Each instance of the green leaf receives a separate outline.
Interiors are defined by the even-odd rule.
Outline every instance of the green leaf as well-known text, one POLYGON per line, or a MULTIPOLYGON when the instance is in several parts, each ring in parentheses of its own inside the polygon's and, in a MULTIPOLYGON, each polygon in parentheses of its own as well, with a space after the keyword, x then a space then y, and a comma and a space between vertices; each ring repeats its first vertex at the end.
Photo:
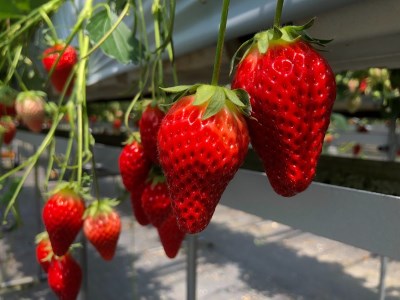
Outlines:
MULTIPOLYGON (((129 29, 125 23, 121 22, 106 40, 102 43, 100 47, 105 54, 125 64, 133 62, 138 62, 141 57, 140 44, 133 34, 133 32, 129 29)), ((110 10, 102 10, 95 14, 89 21, 86 27, 91 41, 94 44, 98 43, 111 28, 118 18, 117 15, 110 10)))
POLYGON ((234 104, 237 106, 242 107, 246 106, 245 105, 241 100, 239 96, 236 93, 237 90, 224 89, 225 94, 228 99, 234 104))
POLYGON ((226 101, 225 94, 223 88, 216 87, 215 92, 211 98, 204 114, 202 117, 202 121, 216 114, 222 109, 225 104, 225 99, 226 101))
POLYGON ((15 18, 20 18, 28 14, 34 9, 48 2, 47 0, 22 0, 14 1, 4 0, 0 0, 0 19, 15 18))
POLYGON ((193 105, 200 105, 208 101, 214 94, 216 90, 216 88, 215 86, 207 85, 200 85, 202 86, 198 87, 195 96, 195 100, 193 103, 193 105))
POLYGON ((162 89, 162 90, 168 93, 178 93, 183 92, 190 89, 193 86, 189 85, 182 85, 178 86, 171 87, 165 88, 159 88, 162 89))

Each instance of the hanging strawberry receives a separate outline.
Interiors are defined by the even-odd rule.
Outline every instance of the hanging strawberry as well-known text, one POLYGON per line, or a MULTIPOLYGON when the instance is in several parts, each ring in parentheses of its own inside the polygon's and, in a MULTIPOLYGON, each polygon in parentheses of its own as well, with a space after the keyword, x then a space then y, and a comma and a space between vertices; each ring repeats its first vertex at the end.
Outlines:
POLYGON ((58 297, 61 300, 73 300, 77 299, 79 292, 82 280, 82 271, 80 266, 71 255, 68 253, 60 257, 56 257, 52 260, 48 270, 48 285, 58 297))
MULTIPOLYGON (((54 64, 55 66, 50 78, 54 88, 58 92, 62 92, 77 61, 77 53, 74 47, 70 45, 68 45, 62 54, 62 50, 65 48, 65 44, 61 43, 56 43, 55 45, 48 48, 43 52, 42 62, 44 67, 47 72, 50 72, 54 64)), ((71 82, 67 88, 66 95, 70 95, 73 85, 74 80, 72 78, 71 82)))
POLYGON ((163 176, 161 177, 156 177, 153 181, 147 182, 141 197, 141 203, 144 211, 149 220, 154 227, 159 227, 171 213, 171 200, 169 196, 168 187, 163 176))
POLYGON ((11 143, 14 138, 16 134, 16 126, 13 120, 8 116, 4 116, 6 117, 0 117, 0 140, 2 137, 2 142, 7 145, 11 143))
POLYGON ((179 250, 184 239, 185 235, 179 228, 177 224, 177 220, 171 211, 168 216, 160 225, 157 229, 162 246, 167 257, 172 258, 176 257, 179 250))
POLYGON ((112 207, 118 204, 115 200, 105 199, 94 201, 87 209, 84 216, 84 226, 83 224, 84 234, 100 254, 103 259, 107 261, 111 260, 114 256, 121 229, 121 223, 119 215, 112 207))
POLYGON ((60 185, 60 186, 47 201, 43 209, 43 221, 49 236, 53 250, 56 255, 61 256, 67 252, 83 225, 83 216, 85 209, 85 205, 83 199, 75 190, 75 189, 68 185, 60 185))
POLYGON ((159 164, 158 158, 157 141, 157 136, 158 132, 161 122, 165 115, 165 113, 156 106, 152 106, 152 104, 149 104, 144 111, 139 122, 139 126, 142 144, 146 155, 154 164, 159 164))
POLYGON ((35 243, 36 241, 36 257, 37 261, 40 265, 42 267, 43 271, 47 273, 53 256, 53 253, 50 241, 47 232, 42 232, 36 236, 35 243))
POLYGON ((16 102, 16 109, 18 117, 22 120, 25 125, 33 132, 40 132, 43 126, 45 118, 45 100, 46 94, 40 91, 29 91, 19 93, 16 102))
POLYGON ((210 85, 195 85, 191 87, 177 87, 165 90, 168 91, 194 94, 179 99, 170 109, 161 124, 158 135, 158 145, 160 162, 168 183, 173 211, 177 218, 179 227, 184 233, 196 233, 202 231, 209 223, 216 207, 227 185, 243 162, 248 148, 249 138, 246 124, 240 110, 245 108, 246 97, 239 98, 245 94, 239 91, 232 91, 221 87, 210 85))
POLYGON ((314 178, 317 162, 321 152, 324 136, 329 124, 332 107, 336 97, 335 77, 328 63, 311 45, 317 45, 322 46, 329 41, 312 39, 304 31, 312 25, 313 20, 303 26, 287 26, 279 28, 280 11, 273 29, 258 33, 253 38, 250 45, 238 66, 232 84, 232 88, 241 88, 247 91, 250 97, 251 109, 251 116, 248 120, 249 131, 252 145, 255 151, 262 160, 266 173, 273 188, 280 195, 289 197, 305 190, 314 178))

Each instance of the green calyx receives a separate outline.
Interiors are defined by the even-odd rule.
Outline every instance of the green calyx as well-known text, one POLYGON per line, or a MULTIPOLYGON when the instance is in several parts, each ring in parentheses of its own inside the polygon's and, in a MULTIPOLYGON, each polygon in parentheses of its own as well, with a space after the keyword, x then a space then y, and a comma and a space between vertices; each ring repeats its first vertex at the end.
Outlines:
POLYGON ((177 86, 169 88, 164 88, 163 90, 170 93, 175 93, 174 101, 176 101, 182 97, 188 95, 194 95, 195 99, 192 105, 200 106, 205 105, 206 109, 202 117, 203 121, 213 116, 226 106, 231 110, 239 110, 243 115, 250 116, 250 103, 248 93, 242 89, 237 89, 233 90, 223 87, 212 85, 196 84, 192 86, 177 86))
POLYGON ((35 243, 38 244, 42 241, 44 240, 48 240, 49 239, 47 231, 43 231, 45 232, 42 232, 36 235, 35 238, 35 243))
POLYGON ((124 145, 128 145, 136 141, 136 142, 141 143, 141 139, 140 132, 136 131, 136 132, 131 133, 128 137, 122 144, 124 145))
POLYGON ((37 101, 43 101, 43 99, 47 96, 46 93, 45 93, 41 91, 25 91, 19 93, 16 99, 17 102, 22 102, 26 99, 29 99, 37 101))
POLYGON ((0 80, 0 103, 7 105, 12 105, 13 102, 17 94, 17 91, 10 87, 10 86, 3 84, 0 80))
POLYGON ((88 217, 95 217, 102 214, 108 214, 114 211, 114 207, 118 205, 120 203, 116 199, 104 198, 105 199, 101 199, 93 201, 90 205, 85 211, 84 215, 83 216, 84 219, 88 217))
POLYGON ((91 197, 89 189, 85 187, 80 187, 79 183, 73 182, 61 182, 48 194, 53 195, 57 193, 74 196, 81 197, 85 199, 90 199, 91 197))
POLYGON ((153 165, 150 171, 146 180, 146 183, 151 183, 152 188, 153 187, 158 184, 160 183, 164 183, 166 180, 163 171, 161 167, 157 165, 153 165))
POLYGON ((314 24, 315 18, 312 18, 310 21, 303 25, 298 26, 292 25, 281 27, 275 26, 272 28, 255 34, 253 38, 243 43, 238 49, 234 55, 231 62, 231 67, 230 69, 232 73, 234 65, 235 60, 238 55, 240 51, 249 46, 245 52, 242 58, 246 57, 249 52, 250 51, 255 48, 262 54, 265 54, 271 46, 280 45, 290 44, 300 40, 302 40, 314 46, 320 50, 333 40, 331 39, 317 39, 312 37, 307 34, 306 30, 310 28, 314 24))

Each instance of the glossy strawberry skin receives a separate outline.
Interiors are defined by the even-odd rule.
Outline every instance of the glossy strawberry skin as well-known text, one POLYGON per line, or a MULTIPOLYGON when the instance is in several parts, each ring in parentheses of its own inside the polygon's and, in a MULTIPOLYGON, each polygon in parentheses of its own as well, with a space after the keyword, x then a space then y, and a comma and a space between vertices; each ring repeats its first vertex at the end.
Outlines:
POLYGON ((246 123, 242 115, 233 113, 225 107, 215 115, 205 120, 200 119, 205 111, 205 106, 193 106, 194 96, 188 96, 181 99, 173 105, 163 120, 158 133, 158 145, 160 162, 165 174, 169 188, 173 212, 177 217, 179 228, 186 233, 196 233, 204 230, 210 221, 216 207, 227 185, 243 162, 247 152, 249 139, 246 123))
POLYGON ((51 260, 45 260, 48 259, 52 252, 52 250, 50 242, 48 239, 44 239, 39 242, 36 246, 36 257, 37 261, 40 265, 42 267, 43 271, 47 273, 50 265, 51 260))
MULTIPOLYGON (((63 89, 67 81, 74 66, 77 62, 77 52, 73 46, 69 45, 61 57, 53 72, 51 76, 51 81, 54 87, 58 92, 62 92, 63 89)), ((57 44, 53 46, 46 49, 43 53, 42 63, 46 71, 49 72, 54 64, 55 64, 59 56, 65 45, 61 44, 57 44)), ((68 87, 66 95, 70 95, 73 85, 73 79, 68 87)))
POLYGON ((153 107, 149 104, 143 113, 139 122, 139 127, 141 138, 142 144, 145 151, 146 156, 155 164, 159 164, 158 156, 157 143, 157 136, 159 128, 164 117, 166 114, 157 107, 153 107))
POLYGON ((124 185, 127 190, 132 193, 138 194, 142 192, 150 169, 151 164, 149 160, 145 156, 143 147, 139 142, 135 141, 123 147, 119 159, 119 166, 120 172, 122 179, 124 185))
POLYGON ((238 66, 231 88, 241 88, 246 90, 250 96, 252 111, 248 123, 252 146, 261 159, 270 182, 274 190, 282 196, 289 197, 305 190, 314 178, 318 159, 321 153, 324 136, 329 124, 331 111, 336 95, 336 88, 334 75, 326 60, 307 44, 301 41, 283 45, 272 45, 265 54, 261 54, 254 47, 238 66))
POLYGON ((16 134, 16 127, 13 121, 4 121, 0 120, 0 126, 2 126, 6 129, 4 133, 3 134, 3 143, 7 145, 9 145, 12 141, 14 138, 16 134))
POLYGON ((48 270, 48 282, 49 286, 54 292, 60 300, 75 300, 78 296, 81 284, 82 278, 82 272, 81 268, 77 262, 68 254, 56 259, 53 259, 48 270))
POLYGON ((121 229, 121 223, 120 218, 117 212, 113 211, 106 213, 102 213, 92 217, 90 216, 84 219, 84 227, 83 227, 85 235, 92 244, 100 254, 103 259, 107 261, 111 260, 114 256, 121 229))
POLYGON ((151 223, 145 212, 142 205, 141 198, 144 187, 144 185, 142 185, 141 189, 131 193, 130 196, 131 205, 133 214, 134 214, 135 218, 140 225, 145 226, 151 223))
POLYGON ((67 190, 62 190, 52 195, 46 203, 43 209, 43 221, 50 238, 53 251, 56 255, 61 256, 65 254, 81 229, 83 225, 83 219, 82 219, 85 209, 85 205, 83 199, 73 191, 66 189, 67 190))
POLYGON ((159 227, 171 213, 171 201, 169 195, 167 183, 163 182, 154 185, 151 183, 146 184, 145 188, 142 194, 141 201, 143 209, 148 218, 153 226, 159 227))
POLYGON ((171 212, 163 223, 157 228, 160 240, 162 244, 167 257, 172 258, 176 257, 179 250, 184 239, 185 235, 179 228, 175 217, 171 212))

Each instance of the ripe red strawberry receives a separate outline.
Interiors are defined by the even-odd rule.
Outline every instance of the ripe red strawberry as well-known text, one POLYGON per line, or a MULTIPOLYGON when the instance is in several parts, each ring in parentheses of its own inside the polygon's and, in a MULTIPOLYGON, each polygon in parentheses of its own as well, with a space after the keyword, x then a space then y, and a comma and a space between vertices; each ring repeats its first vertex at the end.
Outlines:
POLYGON ((18 95, 16 105, 16 109, 18 116, 29 129, 34 132, 40 132, 43 126, 45 118, 45 103, 44 98, 46 95, 45 93, 38 91, 31 91, 27 92, 22 92, 18 95))
POLYGON ((0 120, 0 139, 2 136, 3 142, 3 143, 7 145, 11 143, 14 138, 16 134, 16 128, 15 124, 10 117, 1 117, 0 120))
POLYGON ((165 220, 171 212, 171 201, 169 196, 168 187, 165 181, 161 182, 152 183, 154 182, 147 183, 142 194, 141 199, 142 206, 145 213, 153 226, 159 227, 165 220))
MULTIPOLYGON (((62 92, 73 69, 75 64, 77 63, 77 54, 75 48, 69 44, 64 52, 55 67, 53 72, 51 76, 51 81, 54 87, 58 92, 62 92)), ((60 43, 46 49, 43 53, 42 63, 46 71, 49 72, 57 60, 65 46, 64 44, 60 43)), ((66 95, 70 95, 73 85, 73 79, 67 90, 66 95)))
POLYGON ((85 205, 83 200, 80 195, 71 188, 67 187, 63 187, 54 193, 47 201, 43 209, 43 221, 49 236, 53 250, 56 255, 61 256, 65 254, 81 229, 83 225, 83 216, 85 209, 85 205))
POLYGON ((136 193, 141 194, 150 169, 151 163, 145 156, 143 147, 140 142, 137 135, 132 137, 132 140, 125 145, 121 152, 119 159, 119 166, 120 172, 124 186, 128 191, 136 193))
POLYGON ((360 153, 362 149, 362 146, 361 145, 357 143, 358 144, 355 144, 352 148, 352 152, 354 156, 358 156, 360 153))
POLYGON ((157 228, 160 240, 163 246, 164 250, 166 254, 169 258, 174 258, 177 254, 180 248, 181 244, 184 239, 185 235, 179 228, 175 217, 171 212, 164 222, 157 228))
POLYGON ((270 182, 275 191, 282 196, 290 197, 305 190, 314 178, 317 162, 321 152, 324 136, 329 124, 331 111, 336 95, 335 77, 326 60, 306 42, 303 36, 313 43, 322 44, 328 41, 312 40, 301 31, 312 25, 309 23, 302 27, 298 26, 286 27, 259 33, 255 36, 253 44, 245 55, 238 67, 232 83, 232 88, 242 88, 249 93, 252 110, 248 123, 251 140, 254 149, 261 159, 270 182))
POLYGON ((243 162, 247 152, 249 139, 245 120, 233 103, 230 98, 240 101, 231 91, 219 87, 203 85, 197 88, 196 96, 186 96, 177 101, 171 108, 163 120, 159 130, 158 139, 159 159, 168 183, 173 211, 177 218, 179 227, 184 233, 196 233, 202 231, 209 223, 216 207, 227 185, 243 162), (226 95, 230 96, 229 101, 226 95))
POLYGON ((54 292, 60 300, 73 300, 77 298, 80 289, 82 278, 82 272, 81 268, 77 262, 73 258, 70 254, 66 254, 66 255, 59 257, 53 259, 48 270, 48 282, 49 286, 54 292))
POLYGON ((0 103, 0 117, 5 116, 15 117, 16 116, 15 103, 16 102, 12 102, 11 104, 0 103))
POLYGON ((47 273, 51 262, 53 253, 49 238, 47 232, 44 232, 36 236, 36 257, 37 261, 45 272, 47 273))
POLYGON ((140 225, 145 226, 151 223, 149 219, 145 213, 141 202, 141 198, 144 187, 144 185, 142 185, 140 189, 138 189, 130 194, 130 198, 132 210, 135 217, 135 218, 140 225))
POLYGON ((104 260, 110 261, 114 256, 121 229, 121 223, 119 215, 112 207, 117 204, 113 201, 106 199, 101 199, 103 200, 93 202, 89 207, 85 213, 83 229, 86 237, 92 244, 100 254, 104 260))
POLYGON ((157 143, 157 136, 159 128, 164 117, 165 113, 156 106, 153 107, 150 103, 144 111, 139 122, 139 127, 141 138, 142 144, 146 155, 154 164, 159 164, 158 156, 157 143))
POLYGON ((121 119, 115 119, 113 122, 113 129, 117 130, 121 130, 120 129, 122 125, 122 123, 121 119))

